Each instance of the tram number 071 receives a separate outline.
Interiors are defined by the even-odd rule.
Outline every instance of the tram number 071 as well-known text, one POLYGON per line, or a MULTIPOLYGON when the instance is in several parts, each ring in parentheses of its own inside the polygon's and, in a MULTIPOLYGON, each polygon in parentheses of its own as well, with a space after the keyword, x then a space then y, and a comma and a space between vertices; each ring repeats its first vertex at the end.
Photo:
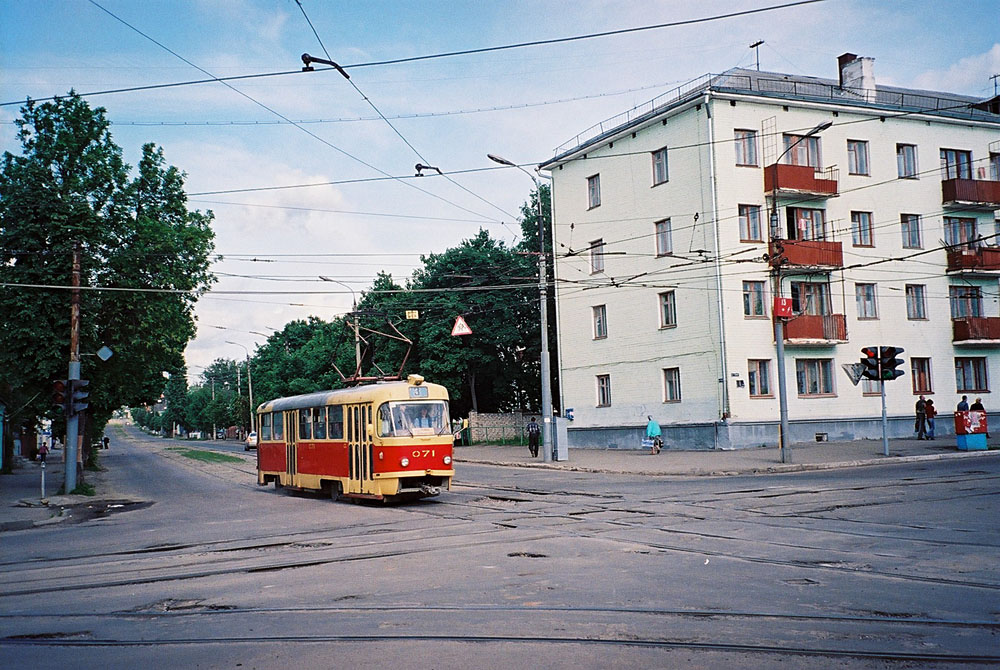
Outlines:
POLYGON ((435 456, 435 450, 414 450, 411 454, 412 457, 417 458, 424 457, 435 456))

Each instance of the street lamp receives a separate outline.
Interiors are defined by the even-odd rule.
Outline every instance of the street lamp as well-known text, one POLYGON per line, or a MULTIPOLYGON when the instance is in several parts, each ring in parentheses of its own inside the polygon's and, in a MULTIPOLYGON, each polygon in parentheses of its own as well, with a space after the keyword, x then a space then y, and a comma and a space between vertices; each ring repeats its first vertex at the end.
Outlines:
MULTIPOLYGON (((774 316, 774 331, 776 346, 778 385, 780 430, 779 436, 781 463, 791 463, 791 454, 789 434, 784 347, 784 317, 774 316)), ((772 167, 772 187, 771 210, 769 221, 770 237, 772 241, 779 239, 780 231, 777 209, 778 185, 778 165, 783 157, 801 141, 824 131, 833 125, 831 121, 826 121, 819 124, 790 144, 775 161, 772 167)), ((780 298, 782 293, 781 263, 773 263, 774 286, 773 291, 775 298, 780 298)))
POLYGON ((541 382, 542 404, 543 452, 544 462, 552 462, 552 402, 550 382, 550 358, 548 344, 548 323, 546 261, 541 190, 541 184, 537 177, 518 165, 493 153, 486 156, 492 161, 502 165, 518 168, 532 179, 536 188, 537 212, 539 239, 539 281, 541 340, 541 382))
POLYGON ((226 341, 226 343, 244 348, 246 352, 246 363, 248 375, 248 389, 250 408, 250 431, 255 433, 255 423, 254 419, 255 415, 255 408, 253 400, 252 379, 249 349, 244 345, 231 341, 226 341))
POLYGON ((356 375, 360 377, 361 371, 361 359, 359 329, 359 316, 357 312, 357 306, 356 295, 352 287, 345 283, 325 276, 318 276, 323 281, 336 283, 350 290, 352 294, 352 310, 354 318, 353 326, 355 342, 356 366, 356 375))

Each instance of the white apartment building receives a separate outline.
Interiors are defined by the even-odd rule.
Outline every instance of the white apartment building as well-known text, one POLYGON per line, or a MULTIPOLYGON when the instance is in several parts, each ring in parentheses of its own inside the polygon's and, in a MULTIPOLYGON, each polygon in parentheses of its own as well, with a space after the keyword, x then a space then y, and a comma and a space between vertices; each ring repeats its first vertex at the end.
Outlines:
POLYGON ((838 59, 839 80, 734 69, 720 75, 707 75, 579 134, 542 166, 553 178, 553 218, 561 407, 572 412, 568 433, 570 447, 639 448, 648 415, 661 424, 667 447, 732 448, 778 444, 779 407, 773 305, 777 296, 791 298, 793 314, 783 326, 790 440, 876 438, 881 435, 881 406, 878 382, 853 383, 841 365, 859 362, 862 346, 903 346, 906 375, 885 385, 891 435, 913 435, 914 403, 922 393, 939 409, 938 434, 953 434, 951 415, 960 396, 981 397, 988 411, 1000 409, 1000 273, 1000 107, 998 101, 876 85, 871 60, 847 54, 838 59))

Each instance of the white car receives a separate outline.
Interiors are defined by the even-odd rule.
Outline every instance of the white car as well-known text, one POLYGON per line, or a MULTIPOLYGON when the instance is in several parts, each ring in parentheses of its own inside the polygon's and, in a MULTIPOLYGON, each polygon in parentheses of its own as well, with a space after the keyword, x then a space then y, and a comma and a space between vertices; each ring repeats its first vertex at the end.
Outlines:
POLYGON ((244 446, 244 450, 248 451, 252 449, 256 449, 258 445, 258 436, 257 432, 252 432, 247 435, 244 446))

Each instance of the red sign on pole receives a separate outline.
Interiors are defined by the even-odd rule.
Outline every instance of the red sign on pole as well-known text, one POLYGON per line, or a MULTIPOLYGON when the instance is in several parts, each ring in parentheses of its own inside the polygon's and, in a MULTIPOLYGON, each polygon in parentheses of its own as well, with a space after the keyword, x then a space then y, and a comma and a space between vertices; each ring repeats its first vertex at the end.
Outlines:
POLYGON ((790 318, 793 316, 792 305, 792 298, 778 298, 774 298, 773 312, 776 317, 785 318, 790 318))
POLYGON ((472 330, 467 324, 462 316, 458 316, 453 327, 451 334, 453 336, 472 335, 472 330))

